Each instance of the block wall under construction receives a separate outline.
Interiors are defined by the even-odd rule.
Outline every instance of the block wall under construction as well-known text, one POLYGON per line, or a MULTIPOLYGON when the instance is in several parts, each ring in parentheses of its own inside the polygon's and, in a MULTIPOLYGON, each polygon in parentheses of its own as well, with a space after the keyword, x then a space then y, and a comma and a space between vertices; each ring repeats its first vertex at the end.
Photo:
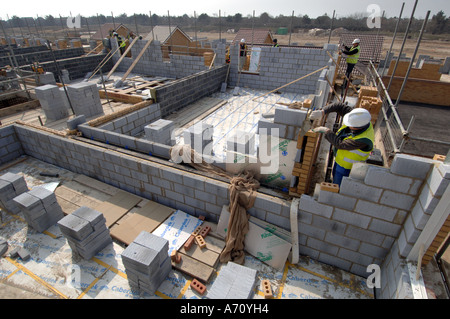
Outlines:
MULTIPOLYGON (((380 265, 383 272, 390 272, 395 269, 394 275, 384 276, 385 280, 379 293, 382 298, 398 298, 397 284, 406 278, 400 274, 405 271, 405 259, 435 208, 442 199, 443 190, 448 186, 450 179, 450 167, 442 162, 406 155, 397 155, 389 169, 367 164, 351 173, 344 181, 339 193, 320 191, 317 199, 306 194, 300 198, 298 219, 299 253, 364 277, 368 277, 367 266, 374 263, 380 265)), ((143 157, 106 148, 19 124, 1 128, 0 151, 13 150, 17 156, 25 154, 46 162, 86 175, 133 193, 196 216, 205 215, 208 220, 217 222, 223 206, 229 203, 228 183, 175 164, 153 160, 151 156, 143 157)), ((258 193, 254 206, 248 211, 251 215, 290 231, 289 217, 292 201, 275 196, 258 193)), ((6 161, 11 157, 1 157, 6 161)))

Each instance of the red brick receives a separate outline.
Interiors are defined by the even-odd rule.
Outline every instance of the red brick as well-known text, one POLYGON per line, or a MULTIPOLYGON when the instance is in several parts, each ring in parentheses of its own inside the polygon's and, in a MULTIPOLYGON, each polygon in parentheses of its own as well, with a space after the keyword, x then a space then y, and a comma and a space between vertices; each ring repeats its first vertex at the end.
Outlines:
POLYGON ((197 291, 199 294, 203 295, 206 290, 206 286, 204 285, 196 279, 194 278, 191 283, 190 286, 193 290, 197 291))

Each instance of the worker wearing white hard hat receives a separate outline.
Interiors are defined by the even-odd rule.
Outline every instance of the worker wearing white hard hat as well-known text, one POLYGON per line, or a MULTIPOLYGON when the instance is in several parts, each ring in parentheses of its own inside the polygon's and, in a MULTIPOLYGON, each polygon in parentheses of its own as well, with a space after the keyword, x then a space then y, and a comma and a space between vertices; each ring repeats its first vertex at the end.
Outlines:
POLYGON ((326 127, 318 127, 313 130, 315 132, 324 133, 324 137, 334 146, 333 153, 334 151, 335 161, 332 172, 333 178, 333 183, 340 185, 343 177, 348 176, 354 163, 365 162, 373 149, 375 136, 373 127, 371 123, 371 115, 365 108, 353 108, 341 102, 331 104, 319 110, 313 111, 310 116, 310 120, 318 119, 327 114, 335 112, 343 117, 343 124, 335 134, 332 130, 326 127))
POLYGON ((247 46, 244 38, 242 38, 239 45, 239 70, 240 72, 243 68, 246 61, 247 51, 247 46))
POLYGON ((345 72, 346 77, 344 81, 342 88, 341 95, 342 97, 343 95, 348 83, 347 79, 350 79, 350 76, 353 70, 355 65, 357 64, 360 54, 360 49, 361 51, 360 44, 361 40, 357 38, 352 41, 352 46, 350 47, 344 45, 344 50, 339 51, 342 53, 346 55, 346 61, 347 65, 346 74, 345 72))

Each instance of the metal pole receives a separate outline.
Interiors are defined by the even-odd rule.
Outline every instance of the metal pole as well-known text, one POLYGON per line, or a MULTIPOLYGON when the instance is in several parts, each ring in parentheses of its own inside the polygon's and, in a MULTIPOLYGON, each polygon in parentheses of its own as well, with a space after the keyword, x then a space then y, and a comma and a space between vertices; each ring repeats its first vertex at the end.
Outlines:
POLYGON ((104 91, 105 92, 105 96, 110 107, 113 111, 114 112, 113 108, 111 106, 110 101, 107 94, 107 90, 105 84, 105 82, 101 68, 100 66, 100 70, 99 68, 101 78, 104 91))
POLYGON ((113 13, 111 10, 112 19, 114 30, 115 32, 116 30, 116 29, 114 17, 113 13))
POLYGON ((45 38, 47 37, 41 23, 38 14, 37 16, 37 20, 42 33, 44 38, 45 38))
POLYGON ((221 10, 219 10, 219 40, 221 43, 221 10))
MULTIPOLYGON (((375 43, 378 43, 379 34, 381 29, 381 22, 380 25, 380 29, 379 27, 377 33, 375 43)), ((373 50, 372 61, 373 61, 375 54, 375 50, 373 50)), ((382 15, 381 19, 383 19, 385 14, 385 13, 384 9, 382 15)), ((380 49, 381 51, 381 48, 380 49)))
POLYGON ((330 30, 328 39, 328 43, 330 43, 331 37, 333 26, 333 24, 335 16, 335 10, 333 10, 333 14, 331 22, 330 30))
POLYGON ((400 51, 393 70, 387 89, 389 91, 393 79, 400 59, 401 53, 402 55, 403 50, 409 31, 412 21, 414 17, 415 10, 418 2, 418 0, 415 0, 415 2, 407 27, 401 47, 400 51))
POLYGON ((392 49, 396 36, 398 27, 401 20, 401 18, 405 3, 403 2, 398 19, 396 25, 394 32, 392 41, 388 52, 386 56, 382 71, 380 75, 383 76, 385 71, 386 65, 388 61, 387 60, 389 57, 391 53, 392 49))
POLYGON ((103 38, 104 38, 101 26, 99 16, 97 12, 97 17, 100 33, 100 34, 103 40, 103 38))
MULTIPOLYGON (((170 18, 170 14, 168 9, 168 16, 169 30, 170 44, 170 48, 169 53, 170 55, 173 48, 172 47, 173 43, 171 35, 172 35, 171 27, 170 18)), ((170 59, 170 56, 169 57, 170 59)))
POLYGON ((64 83, 63 77, 58 65, 52 48, 51 47, 49 40, 47 40, 48 45, 50 49, 53 59, 57 72, 60 78, 61 82, 62 85, 67 98, 71 109, 73 113, 74 114, 75 114, 70 98, 67 91, 66 87, 64 83))
POLYGON ((65 30, 64 24, 63 24, 61 15, 59 13, 60 21, 63 31, 63 37, 65 38, 64 34, 65 30))
POLYGON ((87 16, 85 19, 86 21, 86 25, 88 30, 89 36, 90 41, 92 37, 92 35, 90 31, 88 20, 87 16))
POLYGON ((152 38, 154 42, 154 34, 152 22, 152 16, 151 11, 149 11, 150 17, 150 24, 152 32, 152 38))
POLYGON ((16 37, 15 33, 14 28, 12 25, 12 23, 8 15, 7 13, 7 15, 8 23, 11 27, 13 34, 14 37, 16 37))
POLYGON ((288 44, 290 47, 291 42, 292 26, 293 26, 294 10, 292 12, 290 27, 289 36, 289 40, 288 44))
POLYGON ((423 35, 430 13, 428 10, 425 18, 423 22, 422 28, 420 32, 419 37, 417 41, 417 44, 412 57, 406 73, 405 76, 404 80, 401 87, 396 100, 395 105, 397 107, 399 103, 404 89, 410 73, 413 64, 423 35))
POLYGON ((253 51, 254 32, 254 24, 255 10, 253 10, 252 26, 252 40, 251 45, 253 51))
POLYGON ((135 12, 134 17, 135 24, 136 30, 136 36, 140 35, 139 34, 138 27, 137 23, 136 14, 135 12))

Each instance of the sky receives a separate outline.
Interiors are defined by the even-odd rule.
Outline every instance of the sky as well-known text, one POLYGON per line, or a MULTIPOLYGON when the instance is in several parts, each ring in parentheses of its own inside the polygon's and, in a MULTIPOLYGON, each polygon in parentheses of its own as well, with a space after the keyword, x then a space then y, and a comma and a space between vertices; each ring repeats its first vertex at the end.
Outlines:
MULTIPOLYGON (((226 16, 241 13, 244 17, 253 15, 253 10, 256 18, 265 12, 272 16, 284 15, 291 16, 293 11, 295 16, 307 14, 311 18, 326 14, 331 17, 334 9, 338 18, 358 13, 368 15, 374 11, 367 11, 369 4, 377 4, 381 10, 380 15, 384 10, 386 17, 398 17, 403 1, 405 4, 402 17, 409 18, 416 0, 315 0, 250 0, 246 1, 240 0, 213 1, 209 0, 171 0, 167 1, 133 0, 126 2, 120 1, 90 0, 44 0, 34 1, 26 0, 14 1, 2 0, 0 15, 2 19, 16 15, 20 17, 31 17, 51 15, 56 17, 69 15, 94 16, 98 13, 110 16, 112 11, 115 17, 125 12, 129 16, 135 13, 148 14, 150 12, 165 17, 168 13, 172 16, 180 16, 184 14, 193 16, 195 11, 197 18, 202 12, 211 16, 216 15, 226 16)), ((431 11, 431 17, 442 9, 446 15, 450 17, 450 0, 419 0, 414 14, 415 18, 424 18, 428 9, 431 11)))

